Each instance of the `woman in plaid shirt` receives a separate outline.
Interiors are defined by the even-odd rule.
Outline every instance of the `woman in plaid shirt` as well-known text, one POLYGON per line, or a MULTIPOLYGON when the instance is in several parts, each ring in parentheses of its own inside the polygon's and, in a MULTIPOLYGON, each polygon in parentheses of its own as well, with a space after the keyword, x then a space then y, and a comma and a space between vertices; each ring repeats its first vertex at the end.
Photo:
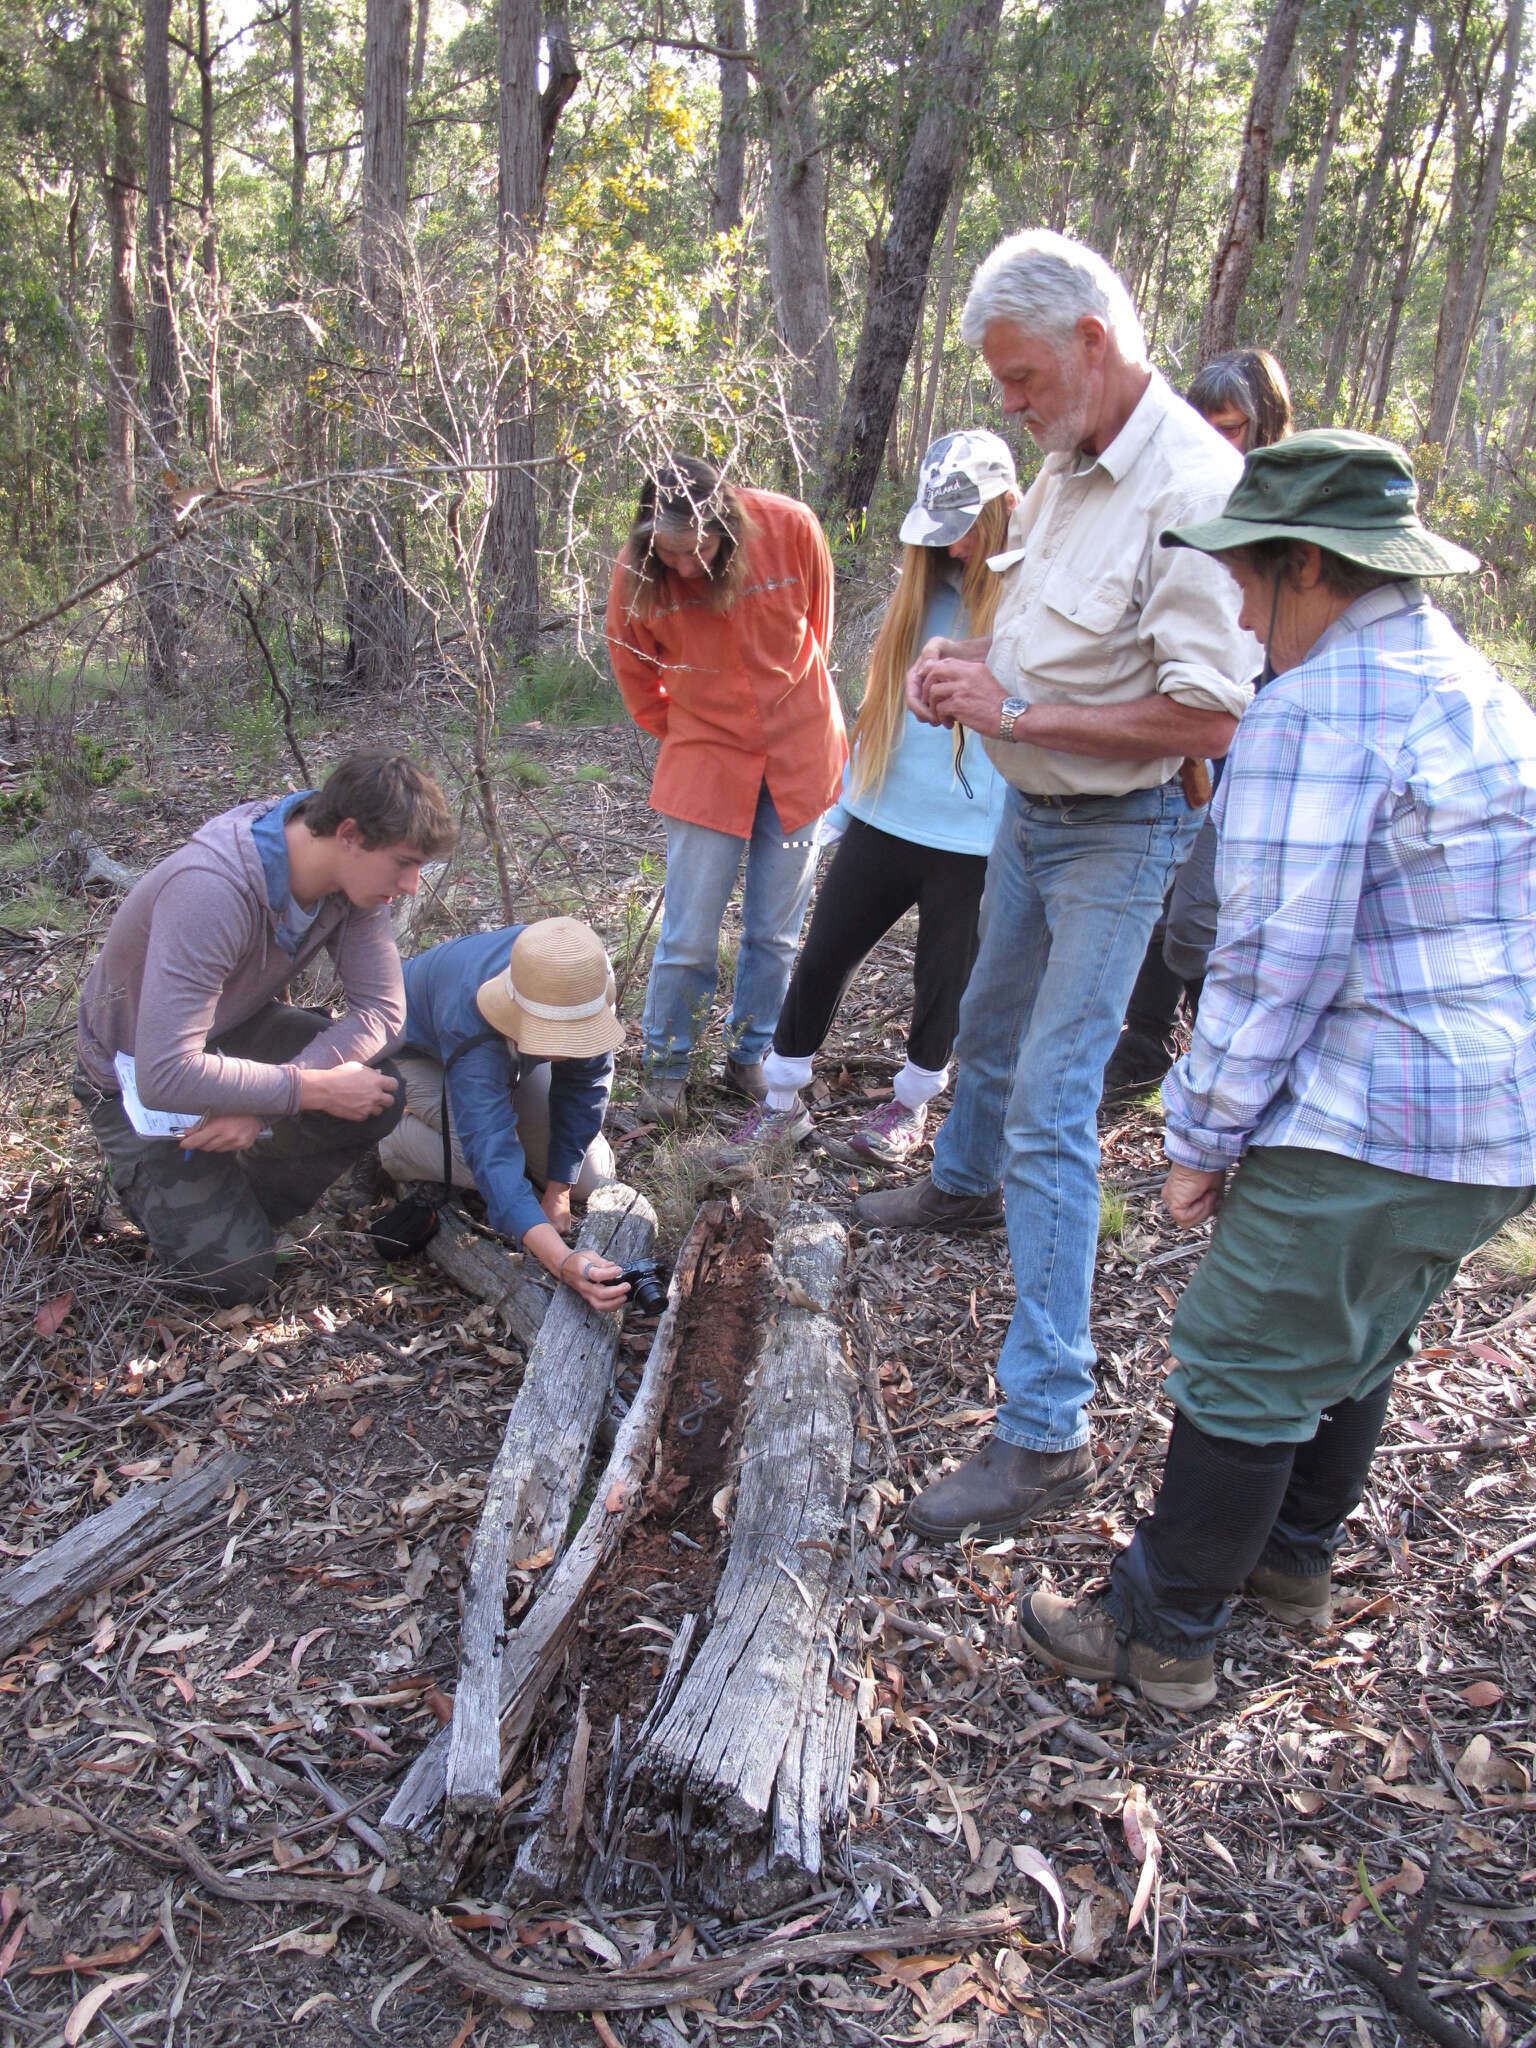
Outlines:
POLYGON ((1253 452, 1222 516, 1163 538, 1219 556, 1243 592, 1242 623, 1265 642, 1277 677, 1242 719, 1217 798, 1219 926, 1191 1049, 1165 1082, 1168 1211, 1184 1226, 1216 1218, 1211 1244, 1173 1319, 1169 1392, 1177 1412, 1157 1501, 1099 1599, 1074 1602, 1037 1588, 1020 1615, 1034 1648, 1082 1677, 1127 1680, 1161 1705, 1202 1706, 1215 1695, 1213 1647, 1239 1589, 1288 1625, 1324 1627, 1331 1617, 1330 1562, 1366 1482, 1398 1362, 1412 1353, 1417 1323, 1472 1251, 1531 1202, 1536 1181, 1536 717, 1427 599, 1418 579, 1473 570, 1476 559, 1422 527, 1407 455, 1376 437, 1329 429, 1253 452))

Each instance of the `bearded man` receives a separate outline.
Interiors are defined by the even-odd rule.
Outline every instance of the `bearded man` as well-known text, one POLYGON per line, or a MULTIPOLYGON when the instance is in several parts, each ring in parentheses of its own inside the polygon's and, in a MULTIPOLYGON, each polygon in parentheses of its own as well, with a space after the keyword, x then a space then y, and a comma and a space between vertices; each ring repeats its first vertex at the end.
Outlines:
POLYGON ((909 1525, 933 1540, 1002 1535, 1084 1490, 1094 1477, 1086 1408, 1093 1391, 1089 1306, 1099 1215, 1096 1117, 1105 1065, 1165 892, 1205 813, 1186 799, 1182 763, 1225 754, 1262 655, 1241 627, 1231 581, 1207 558, 1157 546, 1164 529, 1214 515, 1241 474, 1242 459, 1149 365, 1140 322, 1122 280, 1092 249, 1039 229, 1007 238, 980 266, 962 316, 962 339, 981 350, 1009 413, 1017 414, 1047 457, 1010 527, 1008 552, 992 560, 1007 580, 989 639, 928 642, 907 678, 908 701, 919 718, 976 732, 1010 790, 985 884, 980 949, 961 1012, 953 1108, 936 1141, 929 1180, 863 1198, 856 1211, 867 1225, 948 1230, 1006 1222, 1017 1300, 995 1373, 1000 1397, 994 1436, 979 1454, 923 1492, 908 1508, 909 1525))

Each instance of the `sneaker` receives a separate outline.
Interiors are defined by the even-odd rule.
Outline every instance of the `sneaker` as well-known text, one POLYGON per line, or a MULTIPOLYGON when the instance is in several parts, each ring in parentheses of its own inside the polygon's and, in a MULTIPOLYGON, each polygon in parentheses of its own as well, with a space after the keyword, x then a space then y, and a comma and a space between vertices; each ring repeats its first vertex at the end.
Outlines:
POLYGON ((1038 1588, 1021 1603, 1018 1616, 1030 1647, 1047 1662, 1076 1677, 1099 1682, 1130 1684, 1150 1703, 1185 1712, 1212 1702, 1217 1691, 1212 1653, 1187 1659, 1170 1656, 1152 1646, 1130 1641, 1106 1607, 1096 1603, 1068 1601, 1038 1588))
POLYGON ((847 1143, 847 1149, 860 1157, 882 1165, 902 1165, 922 1143, 926 1134, 927 1114, 926 1105, 912 1109, 893 1098, 890 1103, 862 1118, 847 1143))
POLYGON ((1250 1574, 1242 1590, 1268 1614, 1284 1625, 1297 1628, 1326 1629, 1332 1620, 1331 1573, 1304 1575, 1286 1573, 1260 1563, 1250 1574))
POLYGON ((637 1096, 636 1111, 641 1120, 675 1129, 683 1126, 687 1119, 686 1080, 680 1077, 654 1077, 642 1083, 637 1096))
POLYGON ((726 1092, 743 1096, 760 1103, 766 1098, 768 1087, 761 1060, 745 1064, 727 1056, 721 1084, 726 1092))
POLYGON ((792 1148, 809 1136, 813 1128, 813 1119, 803 1103, 798 1101, 793 1109, 778 1112, 762 1104, 732 1129, 709 1154, 709 1165, 718 1172, 731 1172, 747 1166, 765 1149, 777 1146, 792 1148))
POLYGON ((854 1215, 866 1227, 951 1230, 994 1227, 1005 1222, 1003 1191, 999 1188, 980 1195, 955 1195, 935 1186, 930 1175, 920 1181, 860 1197, 854 1204, 854 1215))

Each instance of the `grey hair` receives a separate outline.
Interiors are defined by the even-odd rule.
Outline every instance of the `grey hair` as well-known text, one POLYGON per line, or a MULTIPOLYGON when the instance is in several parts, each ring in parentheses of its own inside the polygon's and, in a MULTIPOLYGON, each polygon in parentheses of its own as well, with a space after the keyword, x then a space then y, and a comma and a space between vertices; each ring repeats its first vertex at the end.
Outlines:
POLYGON ((1127 362, 1144 364, 1148 357, 1142 324, 1123 281, 1103 257, 1082 243, 1046 229, 1033 229, 1006 238, 982 262, 971 285, 961 316, 961 339, 966 345, 979 347, 991 322, 1002 319, 1013 321, 1025 332, 1057 345, 1066 343, 1084 316, 1101 318, 1127 362))

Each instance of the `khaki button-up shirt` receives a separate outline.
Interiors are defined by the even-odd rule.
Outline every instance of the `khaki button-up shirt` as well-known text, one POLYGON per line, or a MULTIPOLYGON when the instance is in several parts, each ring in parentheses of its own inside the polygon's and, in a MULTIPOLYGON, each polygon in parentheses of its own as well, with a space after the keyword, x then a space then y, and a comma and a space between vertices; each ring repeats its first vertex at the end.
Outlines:
MULTIPOLYGON (((1005 576, 987 664, 1007 693, 1031 702, 1097 706, 1131 702, 1159 692, 1192 707, 1239 715, 1251 698, 1263 651, 1238 625, 1238 587, 1216 560, 1192 550, 1160 547, 1162 531, 1219 513, 1242 470, 1242 458, 1156 374, 1122 430, 1085 468, 1076 456, 1050 455, 1009 523, 1009 550, 991 561, 1005 576)), ((983 744, 998 770, 1015 788, 1037 795, 1115 795, 1160 785, 1178 772, 1180 757, 1110 759, 988 739, 983 744)))

